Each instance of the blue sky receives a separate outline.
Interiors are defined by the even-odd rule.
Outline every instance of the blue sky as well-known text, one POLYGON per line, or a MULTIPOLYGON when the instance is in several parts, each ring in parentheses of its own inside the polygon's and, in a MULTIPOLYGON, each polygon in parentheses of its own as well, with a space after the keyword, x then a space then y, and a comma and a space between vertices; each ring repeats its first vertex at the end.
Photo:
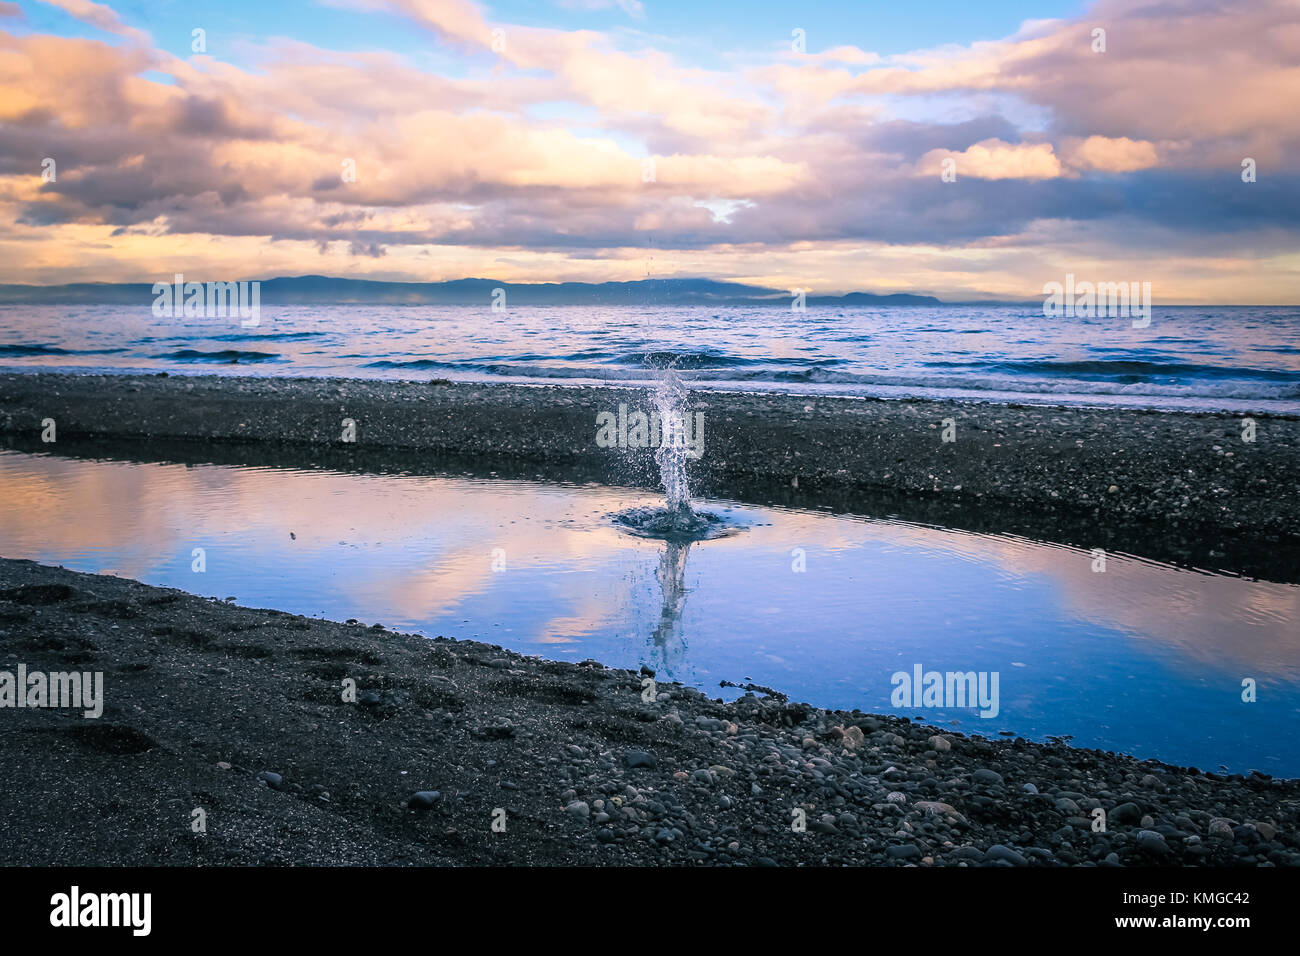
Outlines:
MULTIPOLYGON (((554 0, 508 0, 485 5, 491 21, 566 30, 597 30, 615 34, 627 48, 650 42, 700 66, 716 66, 725 56, 787 49, 793 28, 804 29, 810 52, 851 44, 886 55, 950 44, 964 44, 1010 36, 1026 20, 1065 17, 1079 13, 1086 5, 1075 0, 930 0, 922 5, 892 2, 794 3, 763 0, 698 3, 685 0, 645 0, 641 19, 629 15, 612 2, 604 9, 585 9, 578 0, 568 4, 554 0)), ((189 56, 191 30, 197 26, 208 30, 211 52, 233 62, 241 62, 241 45, 280 36, 334 50, 386 50, 418 58, 428 54, 433 44, 398 14, 297 0, 198 0, 122 0, 111 5, 127 23, 149 30, 159 47, 177 56, 189 56), (229 38, 230 49, 222 49, 219 34, 229 38)), ((15 31, 98 38, 104 34, 54 6, 23 0, 26 22, 15 31)))

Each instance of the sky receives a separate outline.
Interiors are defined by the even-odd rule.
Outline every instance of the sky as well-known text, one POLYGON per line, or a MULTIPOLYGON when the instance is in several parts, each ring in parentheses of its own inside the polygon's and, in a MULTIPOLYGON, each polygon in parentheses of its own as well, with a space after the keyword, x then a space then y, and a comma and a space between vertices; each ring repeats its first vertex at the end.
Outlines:
POLYGON ((950 299, 1038 297, 1050 281, 1151 282, 1154 303, 1300 304, 1300 0, 929 0, 925 3, 636 0, 261 0, 44 0, 0 0, 0 283, 159 282, 179 271, 202 282, 310 274, 418 281, 484 277, 522 283, 706 276, 824 294, 852 291, 927 293, 950 299))

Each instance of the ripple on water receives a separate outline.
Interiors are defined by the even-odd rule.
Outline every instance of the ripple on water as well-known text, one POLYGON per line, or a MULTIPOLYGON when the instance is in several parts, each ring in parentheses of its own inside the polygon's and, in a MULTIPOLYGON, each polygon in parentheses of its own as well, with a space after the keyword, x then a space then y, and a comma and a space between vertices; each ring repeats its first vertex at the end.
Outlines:
POLYGON ((745 530, 745 526, 725 516, 705 511, 697 511, 688 506, 675 508, 663 507, 636 507, 611 515, 613 521, 624 530, 642 537, 673 541, 695 541, 719 538, 745 530))

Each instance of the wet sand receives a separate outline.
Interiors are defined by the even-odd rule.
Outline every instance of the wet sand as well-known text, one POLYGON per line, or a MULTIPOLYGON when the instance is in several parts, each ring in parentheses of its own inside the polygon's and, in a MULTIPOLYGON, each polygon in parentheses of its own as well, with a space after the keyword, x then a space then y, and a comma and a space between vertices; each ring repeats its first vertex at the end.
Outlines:
MULTIPOLYGON (((1290 582, 1300 579, 1300 418, 1254 415, 1254 442, 1243 441, 1243 419, 1233 415, 694 392, 689 407, 704 414, 704 455, 689 466, 693 493, 759 503, 851 511, 988 532, 1005 532, 1290 582)), ((627 452, 597 445, 597 414, 648 405, 645 390, 313 379, 0 374, 0 434, 11 448, 90 454, 107 447, 131 457, 387 470, 446 470, 659 487, 652 451, 627 452), (43 419, 56 422, 56 445, 41 443, 43 419), (355 423, 355 441, 343 441, 345 418, 355 423)))
POLYGON ((415 636, 249 608, 111 577, 0 559, 0 670, 104 672, 103 714, 96 720, 62 709, 0 709, 0 865, 522 864, 904 865, 941 866, 1300 865, 1300 781, 1220 775, 1055 744, 975 738, 890 717, 814 709, 759 688, 730 704, 666 681, 647 690, 646 673, 527 658, 491 645, 415 636), (1092 830, 1097 808, 1106 814, 1105 832, 1092 830))

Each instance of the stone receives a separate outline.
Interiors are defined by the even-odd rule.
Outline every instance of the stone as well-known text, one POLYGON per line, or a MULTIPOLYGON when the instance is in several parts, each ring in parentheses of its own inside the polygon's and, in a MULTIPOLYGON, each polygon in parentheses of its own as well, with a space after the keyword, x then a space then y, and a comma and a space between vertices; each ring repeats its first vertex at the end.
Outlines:
POLYGON ((432 808, 439 799, 441 795, 439 791, 433 790, 415 792, 408 800, 407 804, 410 809, 419 810, 426 810, 432 808))
POLYGON ((646 768, 644 769, 656 769, 657 763, 655 756, 646 751, 630 750, 625 753, 624 759, 625 765, 628 769, 646 768))
POLYGON ((1016 866, 1027 866, 1027 860, 1022 854, 1002 844, 993 844, 984 854, 984 861, 1004 861, 1016 866))

